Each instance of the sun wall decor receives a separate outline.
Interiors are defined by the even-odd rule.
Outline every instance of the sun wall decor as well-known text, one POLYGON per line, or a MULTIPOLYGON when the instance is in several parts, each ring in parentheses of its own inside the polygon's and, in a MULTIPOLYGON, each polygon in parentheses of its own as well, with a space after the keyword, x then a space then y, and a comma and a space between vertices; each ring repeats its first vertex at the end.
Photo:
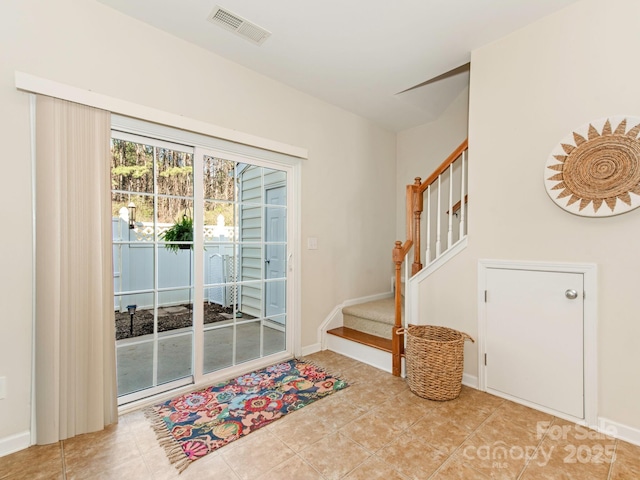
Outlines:
POLYGON ((625 213, 640 206, 640 140, 638 136, 640 132, 640 117, 616 116, 594 121, 575 130, 556 146, 547 160, 544 171, 544 180, 547 193, 556 204, 568 212, 581 216, 596 217, 610 216, 625 213))

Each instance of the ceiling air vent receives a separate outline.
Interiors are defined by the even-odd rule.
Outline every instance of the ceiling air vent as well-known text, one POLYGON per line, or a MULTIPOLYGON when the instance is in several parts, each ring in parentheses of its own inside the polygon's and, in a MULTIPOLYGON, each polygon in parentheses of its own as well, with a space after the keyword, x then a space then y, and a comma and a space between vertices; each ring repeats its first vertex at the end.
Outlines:
POLYGON ((261 45, 272 33, 229 11, 218 6, 216 6, 208 18, 209 21, 231 31, 255 44, 261 45))

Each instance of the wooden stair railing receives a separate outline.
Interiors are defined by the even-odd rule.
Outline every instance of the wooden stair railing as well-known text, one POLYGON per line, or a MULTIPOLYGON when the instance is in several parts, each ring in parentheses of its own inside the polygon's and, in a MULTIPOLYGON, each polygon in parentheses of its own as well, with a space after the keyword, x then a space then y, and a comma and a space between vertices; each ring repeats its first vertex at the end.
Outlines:
MULTIPOLYGON (((462 206, 462 200, 460 200, 453 205, 452 210, 453 215, 457 216, 462 206)), ((468 201, 468 195, 465 195, 464 201, 465 205, 468 201)), ((446 212, 448 216, 449 212, 450 214, 449 210, 446 212)))
MULTIPOLYGON (((460 201, 453 205, 453 173, 449 174, 448 212, 460 213, 460 226, 459 239, 465 235, 464 229, 467 197, 465 190, 468 141, 464 140, 447 158, 423 183, 420 177, 416 177, 414 183, 406 186, 406 232, 407 238, 404 243, 396 240, 392 254, 392 258, 395 265, 395 318, 392 330, 392 373, 396 376, 401 376, 401 360, 404 353, 404 335, 398 332, 403 328, 402 321, 402 310, 401 273, 402 265, 406 256, 413 246, 413 262, 410 270, 412 276, 424 268, 421 259, 421 217, 423 212, 425 191, 427 194, 427 211, 430 217, 431 207, 431 186, 437 183, 437 189, 436 258, 441 255, 441 204, 440 191, 442 176, 460 158, 462 162, 460 189, 460 201)), ((431 220, 429 217, 427 223, 426 241, 428 246, 425 261, 430 263, 431 220)), ((447 248, 451 247, 453 242, 452 225, 452 215, 448 215, 447 248)))

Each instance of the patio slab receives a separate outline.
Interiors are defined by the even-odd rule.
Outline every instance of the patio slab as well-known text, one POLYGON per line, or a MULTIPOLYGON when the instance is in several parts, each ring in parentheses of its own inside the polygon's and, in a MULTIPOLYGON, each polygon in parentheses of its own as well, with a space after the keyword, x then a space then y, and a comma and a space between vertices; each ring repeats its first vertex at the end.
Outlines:
MULTIPOLYGON (((118 392, 119 396, 143 390, 153 386, 153 335, 144 335, 138 337, 116 341, 118 392)), ((192 375, 192 331, 190 327, 163 333, 158 334, 158 359, 157 372, 158 384, 166 383, 192 375)), ((233 365, 233 325, 204 331, 204 373, 210 373, 233 365)), ((252 322, 244 324, 236 325, 236 365, 260 357, 260 322, 252 322)), ((285 333, 282 329, 270 328, 265 325, 264 331, 263 356, 285 350, 285 333)))

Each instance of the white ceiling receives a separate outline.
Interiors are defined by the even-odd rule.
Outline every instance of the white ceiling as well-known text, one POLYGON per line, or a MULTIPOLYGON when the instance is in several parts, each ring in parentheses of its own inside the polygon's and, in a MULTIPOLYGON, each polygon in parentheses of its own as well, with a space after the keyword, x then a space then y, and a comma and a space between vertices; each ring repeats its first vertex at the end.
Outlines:
POLYGON ((464 67, 446 75, 450 71, 469 63, 471 51, 572 3, 577 0, 323 0, 319 2, 304 0, 98 0, 100 2, 260 73, 376 122, 387 129, 398 131, 434 120, 468 84, 469 72, 464 67), (272 33, 260 47, 206 20, 217 4, 272 33))

